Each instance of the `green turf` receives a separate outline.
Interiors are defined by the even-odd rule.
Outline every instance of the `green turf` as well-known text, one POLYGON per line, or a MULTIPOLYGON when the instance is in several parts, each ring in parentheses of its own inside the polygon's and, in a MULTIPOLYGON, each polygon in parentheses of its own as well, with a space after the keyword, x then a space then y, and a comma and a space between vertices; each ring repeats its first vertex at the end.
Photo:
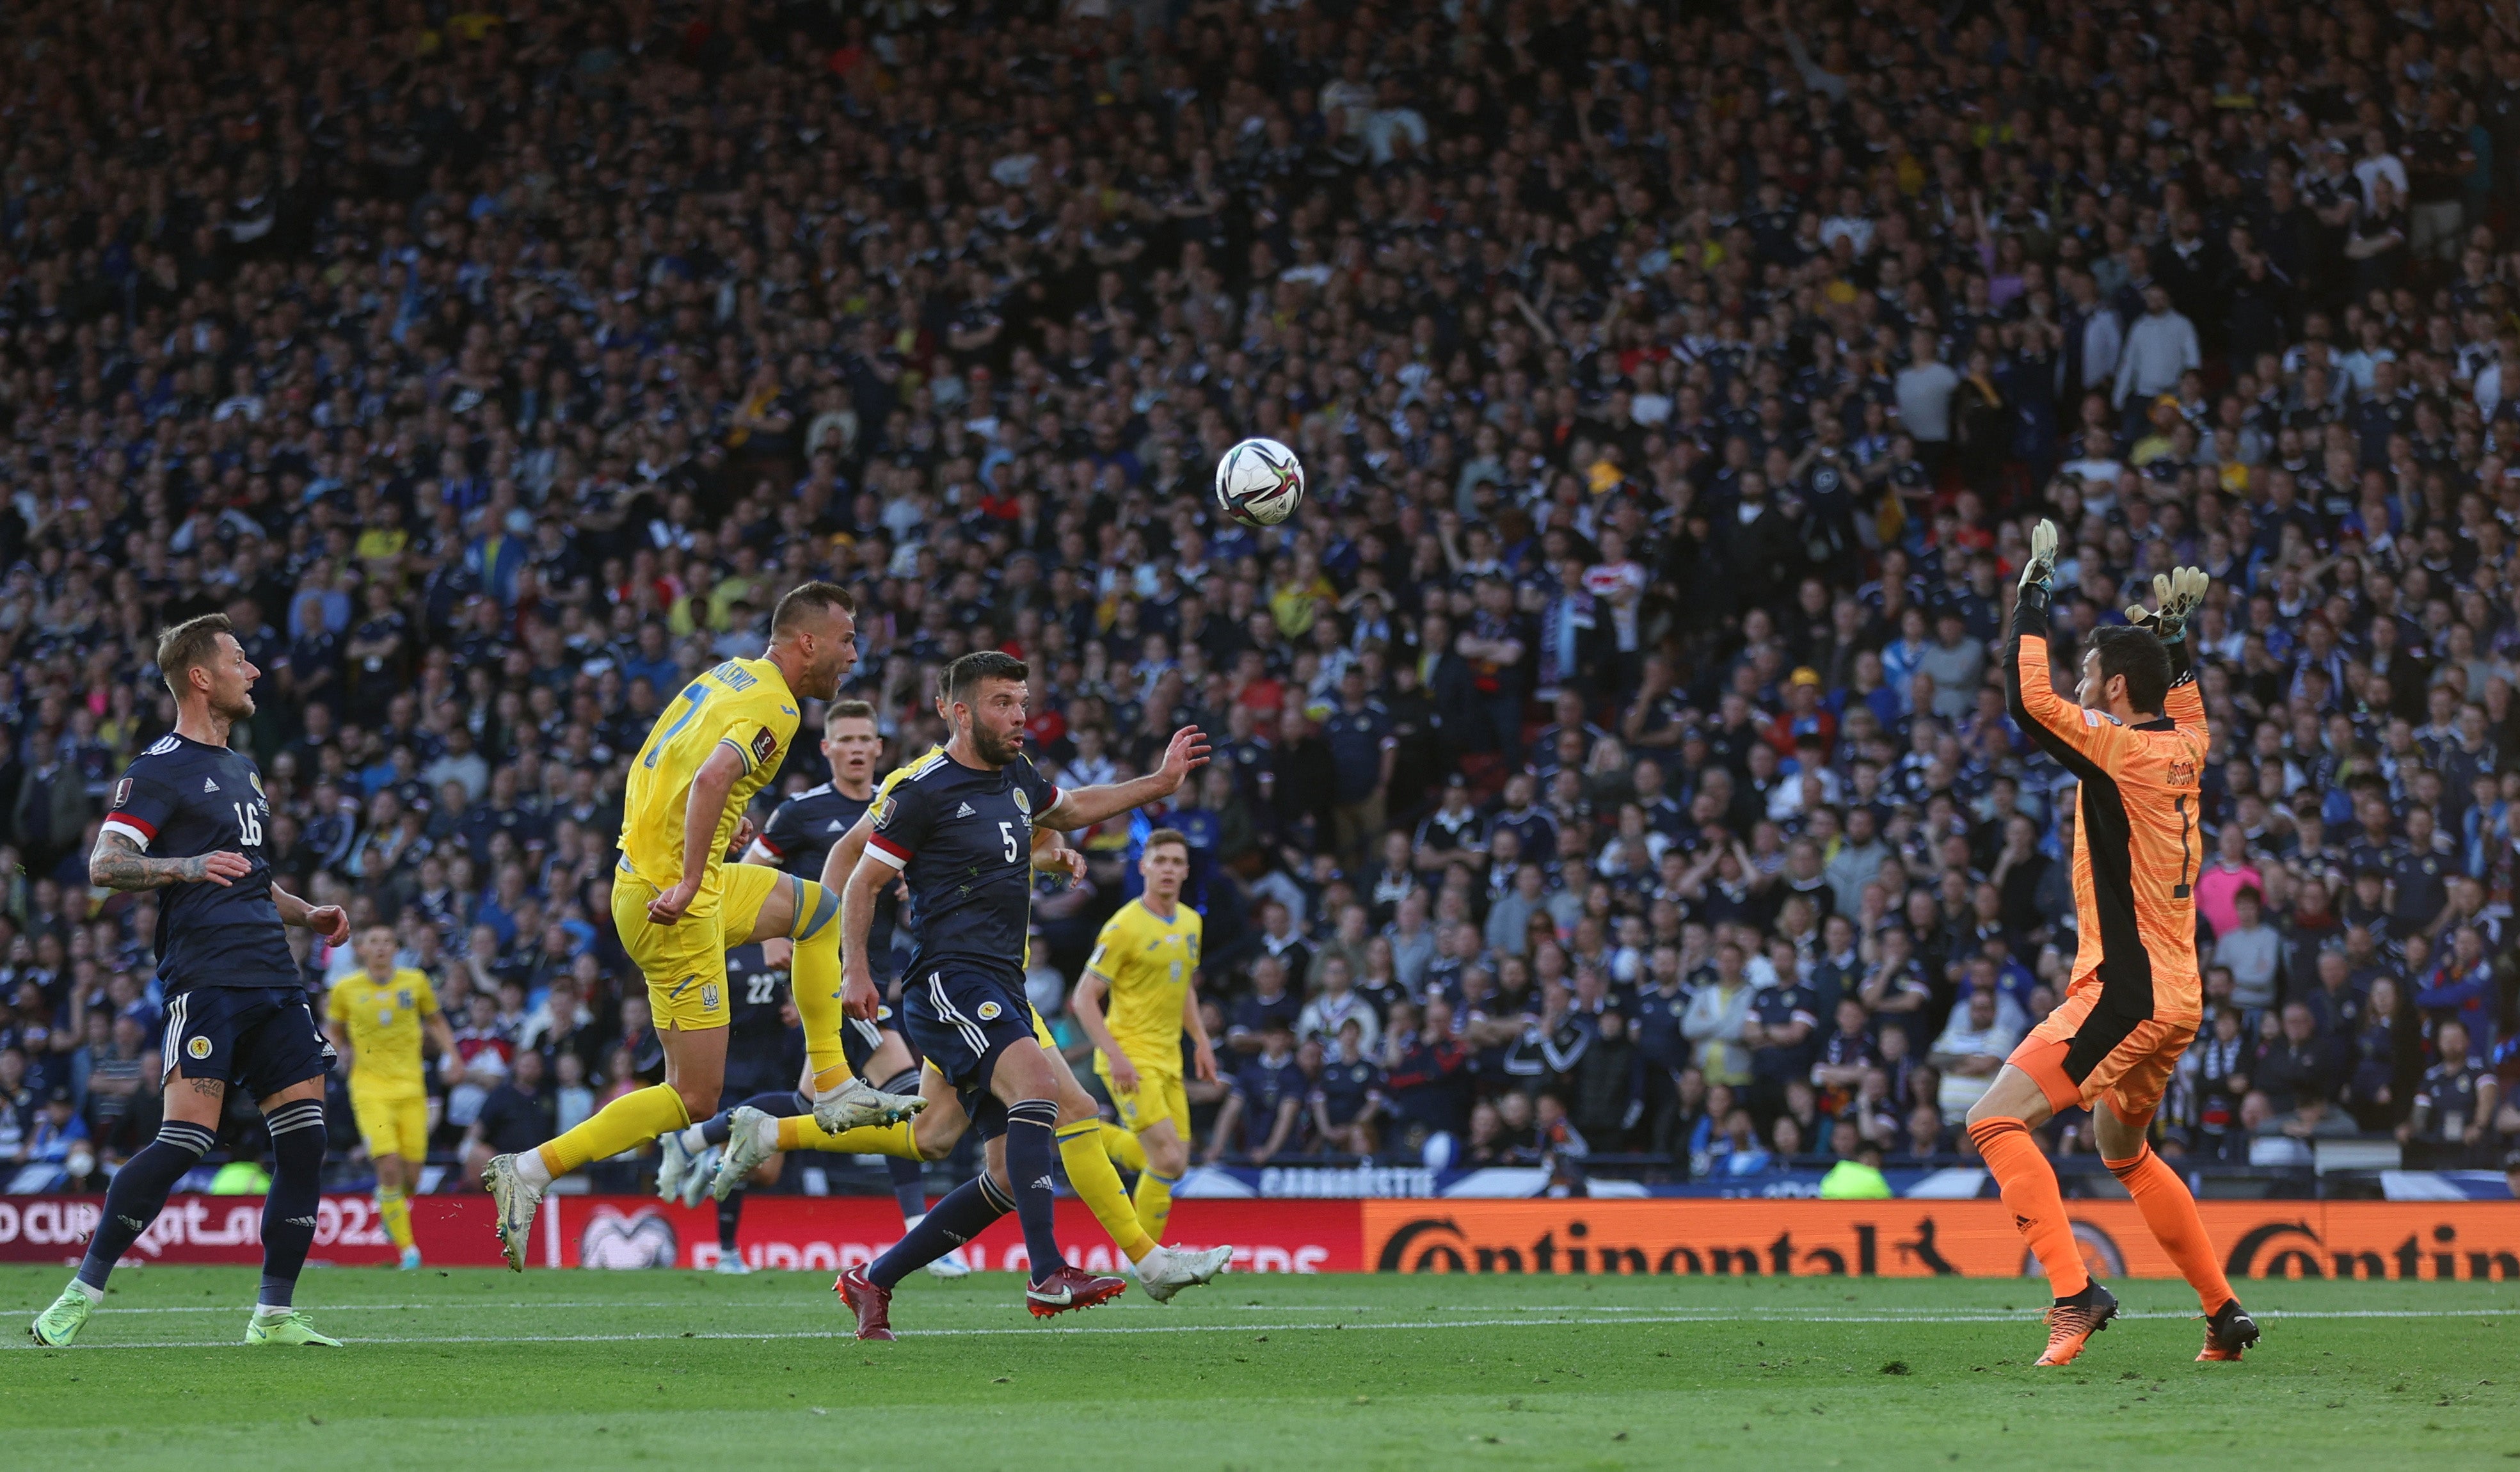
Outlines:
MULTIPOLYGON (((2034 1282, 1519 1278, 1375 1275, 1230 1277, 1160 1308, 1138 1295, 1042 1327, 1022 1314, 1012 1277, 906 1283, 894 1307, 903 1341, 863 1347, 846 1338, 827 1274, 551 1271, 316 1271, 298 1294, 319 1326, 351 1342, 340 1352, 238 1348, 252 1271, 158 1268, 122 1273, 77 1348, 0 1350, 0 1440, 12 1468, 161 1466, 171 1450, 186 1468, 554 1468, 650 1462, 747 1472, 780 1467, 1122 1468, 1663 1466, 1893 1467, 2266 1465, 2314 1457, 2319 1468, 2509 1466, 2520 1456, 2520 1290, 2502 1283, 2247 1284, 2269 1338, 2244 1365, 2195 1364, 2194 1301, 2177 1284, 2120 1284, 2129 1314, 2067 1369, 2034 1370, 2044 1299, 2034 1282)), ((66 1281, 62 1269, 3 1268, 0 1288, 13 1335, 66 1281)))

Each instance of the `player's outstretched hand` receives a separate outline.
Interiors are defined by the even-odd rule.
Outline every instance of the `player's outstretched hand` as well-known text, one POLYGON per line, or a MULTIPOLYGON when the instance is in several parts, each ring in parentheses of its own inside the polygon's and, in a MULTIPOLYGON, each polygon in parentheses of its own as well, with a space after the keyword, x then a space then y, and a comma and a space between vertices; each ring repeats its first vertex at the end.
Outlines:
POLYGON ((202 856, 197 871, 189 876, 198 881, 208 882, 224 887, 231 887, 234 880, 251 872, 253 865, 241 854, 228 851, 220 851, 202 856))
POLYGON ((305 928, 321 936, 330 946, 340 946, 348 939, 351 927, 348 915, 341 906, 327 905, 309 908, 303 922, 305 928))
POLYGON ((2186 620, 2202 603, 2210 584, 2210 575, 2198 567, 2182 566, 2167 574, 2157 574, 2153 580, 2155 610, 2148 610, 2139 602, 2129 606, 2125 613, 2131 625, 2150 629, 2168 645, 2182 642, 2186 620))
POLYGON ((1208 762, 1211 746, 1199 728, 1192 726, 1177 731, 1168 744, 1161 770, 1168 782, 1167 791, 1177 791, 1192 772, 1208 762))
POLYGON ((1061 846, 1058 848, 1043 850, 1036 854, 1033 867, 1036 870, 1047 873, 1062 873, 1076 880, 1083 880, 1087 874, 1087 858, 1082 852, 1073 848, 1061 846))
MULTIPOLYGON (((2175 642, 2182 638, 2186 621, 2202 605, 2210 585, 2210 576, 2202 568, 2182 565, 2167 576, 2168 597, 2161 604, 2163 637, 2175 642)), ((2156 590, 2166 580, 2156 577, 2156 590)))
POLYGON ((880 1005, 880 995, 873 983, 871 976, 863 971, 853 969, 844 975, 841 997, 844 1013, 850 1017, 868 1021, 878 1021, 880 1005))
POLYGON ((661 925, 673 925, 682 918, 697 896, 697 887, 679 882, 673 889, 661 892, 645 907, 651 922, 661 925))
POLYGON ((1139 1072, 1124 1052, 1106 1055, 1112 1091, 1121 1093, 1132 1093, 1140 1087, 1142 1080, 1139 1072))
POLYGON ((2045 591, 2051 586, 2058 544, 2058 531, 2052 520, 2043 517, 2035 526, 2030 537, 2030 556, 2023 565, 2019 582, 2020 591, 2026 592, 2035 587, 2045 591))
POLYGON ((739 821, 730 841, 729 852, 739 858, 749 850, 752 843, 759 835, 759 831, 748 813, 739 816, 739 821))

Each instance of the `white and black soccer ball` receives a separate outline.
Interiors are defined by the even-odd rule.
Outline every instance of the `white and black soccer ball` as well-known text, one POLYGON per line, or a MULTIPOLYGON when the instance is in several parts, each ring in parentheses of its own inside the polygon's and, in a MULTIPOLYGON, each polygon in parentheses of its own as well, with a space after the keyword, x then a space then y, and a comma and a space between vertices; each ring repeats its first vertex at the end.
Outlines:
POLYGON ((1235 520, 1251 527, 1273 526, 1286 521, 1305 498, 1305 474, 1296 453, 1277 440, 1255 437, 1237 443, 1220 458, 1215 474, 1215 499, 1220 512, 1235 520))

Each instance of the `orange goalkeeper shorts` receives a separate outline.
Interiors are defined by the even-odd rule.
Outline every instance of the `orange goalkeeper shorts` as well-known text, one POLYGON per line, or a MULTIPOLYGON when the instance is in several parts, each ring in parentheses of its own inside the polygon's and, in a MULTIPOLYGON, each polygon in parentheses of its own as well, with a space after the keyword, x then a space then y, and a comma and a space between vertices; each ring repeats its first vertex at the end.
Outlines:
POLYGON ((2178 1062, 2197 1031, 2192 1023, 2127 1018, 2097 1007, 2101 987, 2093 984, 2073 992, 2023 1040, 2006 1060, 2038 1082, 2052 1109, 2060 1112, 2106 1098, 2112 1111, 2125 1123, 2139 1128, 2149 1123, 2178 1062))

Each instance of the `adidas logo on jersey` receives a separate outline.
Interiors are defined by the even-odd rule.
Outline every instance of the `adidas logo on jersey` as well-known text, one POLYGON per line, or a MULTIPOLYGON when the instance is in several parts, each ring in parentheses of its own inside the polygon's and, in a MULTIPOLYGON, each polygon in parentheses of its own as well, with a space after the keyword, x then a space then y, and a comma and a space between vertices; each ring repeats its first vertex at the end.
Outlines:
POLYGON ((207 793, 214 793, 221 790, 214 780, 205 778, 202 792, 207 793))
POLYGON ((833 819, 827 824, 827 832, 844 832, 844 825, 839 820, 833 819))
POLYGON ((968 802, 960 805, 955 816, 958 818, 974 816, 974 811, 968 802))

